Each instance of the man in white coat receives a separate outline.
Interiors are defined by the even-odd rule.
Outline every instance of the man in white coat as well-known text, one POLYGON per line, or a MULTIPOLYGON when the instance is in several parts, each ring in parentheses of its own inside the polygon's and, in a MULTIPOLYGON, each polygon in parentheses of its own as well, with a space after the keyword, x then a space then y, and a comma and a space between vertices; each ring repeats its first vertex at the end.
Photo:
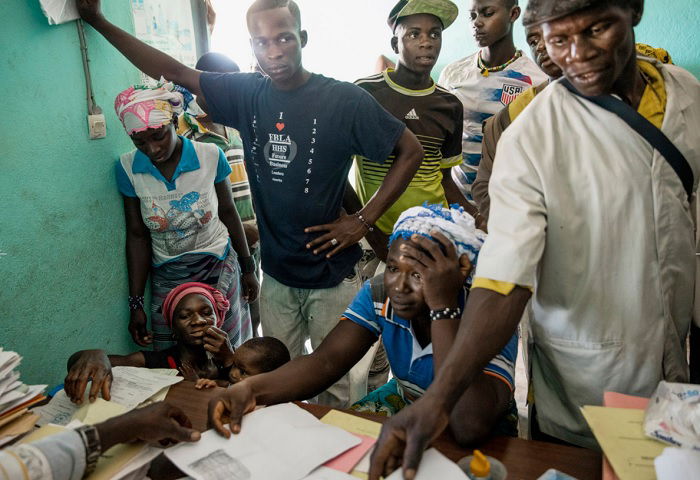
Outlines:
MULTIPOLYGON (((532 380, 537 416, 535 430, 569 443, 592 447, 596 443, 580 412, 580 405, 600 405, 605 390, 649 397, 660 380, 688 381, 686 341, 692 317, 695 274, 693 220, 686 188, 667 160, 618 116, 567 89, 560 79, 540 94, 501 137, 489 192, 493 202, 488 226, 490 234, 480 254, 473 286, 453 348, 425 396, 386 423, 372 461, 371 479, 403 461, 405 479, 413 478, 423 449, 445 428, 456 400, 490 358, 502 348, 515 329, 528 299, 533 296, 532 344, 532 380)), ((642 18, 643 0, 530 0, 524 22, 528 25, 541 24, 549 55, 578 93, 589 96, 616 95, 661 130, 689 162, 692 177, 689 186, 694 192, 700 172, 700 83, 684 69, 636 56, 634 28, 642 18)))

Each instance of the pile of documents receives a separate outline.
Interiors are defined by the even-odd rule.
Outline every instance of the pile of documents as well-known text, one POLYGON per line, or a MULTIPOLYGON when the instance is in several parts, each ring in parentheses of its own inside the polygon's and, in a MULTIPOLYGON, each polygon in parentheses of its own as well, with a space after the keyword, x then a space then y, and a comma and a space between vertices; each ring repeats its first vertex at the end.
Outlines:
MULTIPOLYGON (((278 480, 354 480, 367 477, 357 471, 362 459, 375 442, 381 426, 373 422, 334 411, 319 421, 313 415, 294 404, 289 403, 259 409, 243 417, 240 433, 227 439, 212 430, 205 432, 199 442, 180 444, 166 450, 165 455, 183 472, 196 480, 225 479, 278 480)), ((466 476, 459 467, 433 448, 425 453, 418 472, 417 480, 466 480, 466 476)), ((403 476, 398 470, 386 480, 400 480, 403 476)))
MULTIPOLYGON (((42 427, 25 438, 23 442, 35 441, 46 436, 57 433, 67 428, 76 428, 84 424, 94 425, 138 407, 164 399, 170 387, 183 380, 174 369, 150 369, 131 367, 112 367, 113 381, 111 387, 111 402, 100 398, 91 404, 88 400, 90 385, 87 386, 84 400, 80 406, 71 402, 64 390, 59 391, 48 404, 35 409, 37 424, 42 427)), ((161 453, 162 449, 136 442, 132 443, 115 445, 100 457, 95 471, 89 478, 93 480, 117 480, 123 478, 143 478, 151 460, 161 453)))
MULTIPOLYGON (((108 405, 112 409, 123 413, 148 403, 163 400, 167 394, 169 387, 183 380, 175 369, 151 369, 132 367, 112 367, 113 380, 110 391, 112 401, 103 403, 93 408, 88 399, 90 384, 86 387, 84 399, 82 403, 86 408, 81 411, 81 420, 87 423, 94 423, 83 419, 89 414, 91 410, 104 409, 104 405, 108 405)), ((35 409, 34 412, 40 415, 38 425, 42 426, 49 423, 57 425, 66 425, 74 418, 81 407, 71 402, 64 390, 60 390, 47 405, 35 409)))
POLYGON ((0 446, 27 432, 33 427, 37 417, 27 411, 29 407, 45 399, 42 395, 47 385, 26 385, 21 382, 19 372, 16 370, 21 361, 21 357, 15 352, 5 351, 0 347, 0 446))

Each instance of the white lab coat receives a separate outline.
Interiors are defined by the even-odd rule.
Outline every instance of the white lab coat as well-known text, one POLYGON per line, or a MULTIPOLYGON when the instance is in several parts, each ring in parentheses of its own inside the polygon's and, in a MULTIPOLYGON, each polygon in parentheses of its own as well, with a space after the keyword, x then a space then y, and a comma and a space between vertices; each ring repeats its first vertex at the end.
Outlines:
MULTIPOLYGON (((546 433, 579 445, 592 447, 596 444, 578 408, 583 405, 600 405, 605 390, 649 397, 660 380, 683 381, 688 378, 685 340, 692 317, 696 275, 693 218, 682 183, 665 159, 618 117, 571 93, 556 82, 539 95, 502 135, 489 188, 492 205, 488 228, 490 234, 480 254, 475 276, 534 287, 532 330, 532 382, 540 427, 546 433)), ((662 130, 691 163, 696 185, 700 174, 700 83, 684 69, 655 62, 664 77, 668 98, 662 130)))

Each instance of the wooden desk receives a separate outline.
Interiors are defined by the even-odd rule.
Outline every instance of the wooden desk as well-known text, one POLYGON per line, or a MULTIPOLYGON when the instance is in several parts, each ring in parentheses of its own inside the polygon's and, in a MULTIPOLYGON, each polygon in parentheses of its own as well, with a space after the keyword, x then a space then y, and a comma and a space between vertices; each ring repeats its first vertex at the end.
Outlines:
MULTIPOLYGON (((495 437, 479 446, 484 453, 500 460, 508 468, 508 480, 525 480, 536 479, 550 468, 555 468, 580 480, 597 480, 601 478, 601 457, 600 453, 585 449, 558 445, 544 442, 532 441, 509 437, 495 437)), ((209 401, 221 389, 196 390, 191 382, 183 381, 171 387, 166 400, 184 410, 190 418, 195 428, 201 431, 207 430, 207 406, 209 401)), ((433 444, 437 449, 454 461, 472 453, 471 449, 460 448, 449 433, 445 433, 433 444)), ((331 409, 327 406, 299 403, 298 405, 319 418, 326 414, 331 409)), ((381 423, 386 422, 386 417, 356 414, 381 423)))

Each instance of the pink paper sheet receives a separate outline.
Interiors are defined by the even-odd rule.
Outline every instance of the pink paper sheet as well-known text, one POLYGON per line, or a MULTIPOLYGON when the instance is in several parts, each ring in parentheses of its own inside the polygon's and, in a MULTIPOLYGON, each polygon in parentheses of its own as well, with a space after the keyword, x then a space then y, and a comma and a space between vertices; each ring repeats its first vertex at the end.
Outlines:
MULTIPOLYGON (((619 408, 642 409, 646 409, 649 399, 645 398, 612 392, 605 392, 604 395, 603 405, 607 407, 619 408)), ((619 480, 613 469, 605 456, 603 456, 602 475, 602 480, 619 480)))
POLYGON ((363 457, 376 442, 376 438, 355 434, 354 435, 361 439, 361 443, 324 464, 324 466, 346 473, 350 473, 363 457))

